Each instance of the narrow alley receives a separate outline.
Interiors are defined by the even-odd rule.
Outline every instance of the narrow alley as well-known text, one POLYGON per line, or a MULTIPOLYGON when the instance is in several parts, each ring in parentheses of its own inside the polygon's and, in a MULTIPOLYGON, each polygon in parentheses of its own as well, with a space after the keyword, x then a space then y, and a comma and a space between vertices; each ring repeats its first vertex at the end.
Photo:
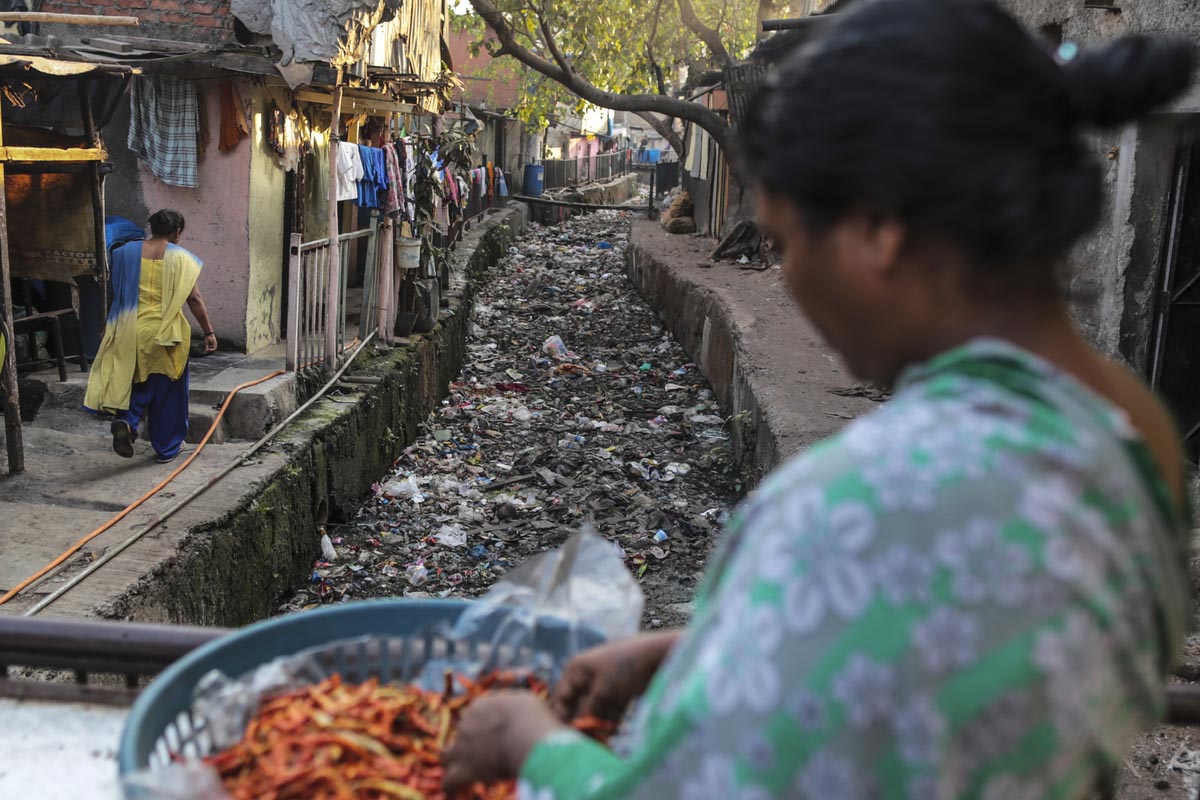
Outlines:
POLYGON ((315 564, 311 579, 280 611, 367 597, 468 597, 480 595, 499 577, 533 553, 559 546, 571 533, 587 523, 621 546, 647 594, 645 627, 684 625, 695 585, 716 535, 740 492, 719 408, 702 375, 629 284, 621 265, 631 223, 626 213, 604 212, 552 228, 534 226, 491 274, 478 296, 465 367, 439 412, 430 417, 421 436, 374 487, 374 496, 350 520, 330 522, 324 557, 315 564))

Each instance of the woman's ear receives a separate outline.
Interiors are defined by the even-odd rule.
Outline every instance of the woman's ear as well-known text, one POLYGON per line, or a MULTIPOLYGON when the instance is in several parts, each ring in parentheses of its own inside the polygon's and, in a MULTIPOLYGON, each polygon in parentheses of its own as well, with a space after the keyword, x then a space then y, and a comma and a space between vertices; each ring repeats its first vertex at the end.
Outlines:
POLYGON ((852 212, 838 225, 841 244, 852 257, 852 261, 877 278, 886 280, 894 273, 908 240, 908 229, 898 220, 875 213, 861 212, 852 212))

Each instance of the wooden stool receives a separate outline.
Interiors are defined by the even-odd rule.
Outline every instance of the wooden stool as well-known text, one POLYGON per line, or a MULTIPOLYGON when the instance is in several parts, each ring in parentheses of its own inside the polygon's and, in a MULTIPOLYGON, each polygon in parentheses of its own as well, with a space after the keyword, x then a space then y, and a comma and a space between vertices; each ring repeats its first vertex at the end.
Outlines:
MULTIPOLYGON (((77 340, 78 358, 81 372, 88 373, 88 364, 82 327, 73 308, 68 308, 24 317, 13 321, 14 337, 20 332, 21 325, 31 329, 32 336, 30 351, 35 357, 37 352, 36 333, 39 329, 47 329, 52 341, 48 342, 55 356, 54 361, 34 358, 26 362, 17 364, 19 367, 34 368, 56 362, 61 382, 67 381, 66 358, 64 351, 61 320, 65 317, 74 323, 77 340)), ((10 342, 8 346, 16 346, 10 342)))

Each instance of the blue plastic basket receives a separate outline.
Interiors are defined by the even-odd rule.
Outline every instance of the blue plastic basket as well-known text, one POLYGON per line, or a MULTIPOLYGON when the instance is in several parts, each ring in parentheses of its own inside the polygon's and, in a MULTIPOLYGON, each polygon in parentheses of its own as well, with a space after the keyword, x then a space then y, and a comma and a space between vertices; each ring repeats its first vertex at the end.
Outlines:
POLYGON ((572 651, 602 642, 604 636, 596 629, 573 626, 553 618, 541 617, 527 646, 499 655, 491 646, 492 636, 506 617, 499 613, 485 620, 470 640, 454 641, 436 632, 442 623, 453 624, 469 603, 459 600, 414 600, 395 599, 349 603, 280 617, 254 624, 208 644, 183 657, 158 676, 134 703, 121 736, 118 757, 120 775, 163 765, 176 756, 199 757, 212 753, 202 713, 193 707, 195 689, 202 678, 215 669, 235 679, 275 659, 316 649, 319 653, 317 673, 312 675, 314 683, 337 671, 348 682, 361 682, 373 676, 385 682, 414 681, 428 660, 474 662, 492 659, 505 666, 537 668, 553 680, 572 651))

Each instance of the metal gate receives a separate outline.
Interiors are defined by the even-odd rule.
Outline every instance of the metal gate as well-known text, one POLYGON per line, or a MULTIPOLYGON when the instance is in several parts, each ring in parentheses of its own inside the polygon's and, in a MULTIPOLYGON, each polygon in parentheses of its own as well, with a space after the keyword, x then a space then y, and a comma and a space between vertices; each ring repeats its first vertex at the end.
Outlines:
POLYGON ((1169 201, 1151 336, 1148 376, 1151 387, 1166 400, 1181 427, 1183 448, 1189 461, 1194 464, 1200 462, 1200 145, 1187 143, 1178 148, 1169 201))

